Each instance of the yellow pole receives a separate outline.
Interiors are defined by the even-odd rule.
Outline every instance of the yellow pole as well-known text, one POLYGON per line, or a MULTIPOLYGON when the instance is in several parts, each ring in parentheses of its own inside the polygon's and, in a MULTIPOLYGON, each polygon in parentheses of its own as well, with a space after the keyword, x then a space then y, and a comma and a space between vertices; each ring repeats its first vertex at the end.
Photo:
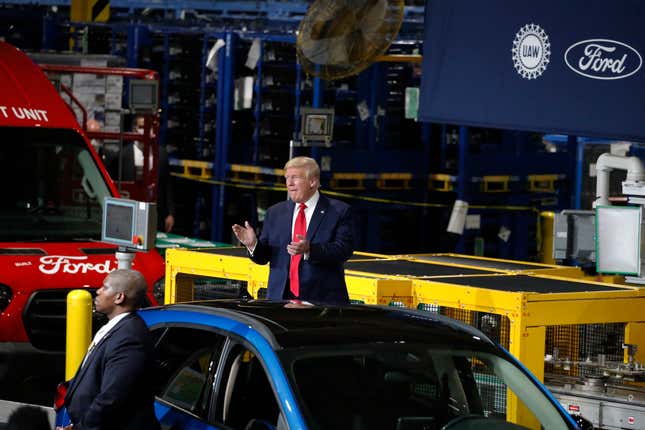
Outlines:
POLYGON ((553 257, 553 247, 554 225, 555 212, 543 211, 540 213, 541 229, 540 227, 541 243, 539 253, 541 258, 541 262, 547 264, 555 264, 555 261, 553 257))
POLYGON ((72 378, 76 372, 84 357, 91 339, 92 325, 92 296, 87 290, 74 290, 67 294, 66 346, 65 377, 66 381, 72 378))

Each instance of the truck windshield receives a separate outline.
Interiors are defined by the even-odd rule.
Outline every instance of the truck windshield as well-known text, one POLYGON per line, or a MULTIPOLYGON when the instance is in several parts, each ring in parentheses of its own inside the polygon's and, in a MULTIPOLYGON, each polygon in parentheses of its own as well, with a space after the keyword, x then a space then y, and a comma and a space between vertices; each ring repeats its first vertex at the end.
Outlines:
POLYGON ((101 204, 110 191, 83 138, 73 130, 28 128, 1 128, 3 138, 0 147, 0 173, 5 192, 0 200, 0 241, 58 241, 100 239, 102 212, 101 204))

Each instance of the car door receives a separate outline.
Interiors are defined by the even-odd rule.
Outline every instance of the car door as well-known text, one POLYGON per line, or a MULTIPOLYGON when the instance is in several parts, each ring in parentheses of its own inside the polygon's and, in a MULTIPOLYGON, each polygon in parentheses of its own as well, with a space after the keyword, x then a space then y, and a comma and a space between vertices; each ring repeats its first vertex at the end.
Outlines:
MULTIPOLYGON (((235 430, 253 429, 270 430, 288 430, 288 426, 279 405, 280 403, 265 362, 255 348, 247 341, 235 336, 230 338, 217 373, 219 374, 215 392, 212 400, 213 404, 211 416, 211 422, 219 425, 223 428, 235 430)), ((271 373, 281 373, 282 369, 276 368, 271 373)))
POLYGON ((156 354, 158 378, 156 387, 155 412, 163 430, 207 430, 221 428, 208 424, 208 419, 215 374, 227 337, 205 327, 174 325, 150 330, 156 339, 156 354))

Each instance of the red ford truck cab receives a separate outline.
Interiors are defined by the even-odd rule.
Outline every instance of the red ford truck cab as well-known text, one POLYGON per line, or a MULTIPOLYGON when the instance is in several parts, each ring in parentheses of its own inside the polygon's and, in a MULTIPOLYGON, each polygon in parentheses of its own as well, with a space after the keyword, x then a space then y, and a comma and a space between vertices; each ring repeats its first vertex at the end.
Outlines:
MULTIPOLYGON (((0 198, 0 398, 35 402, 29 398, 20 398, 37 390, 52 389, 42 396, 51 400, 56 386, 38 386, 42 373, 51 377, 52 383, 62 379, 64 368, 66 294, 73 289, 87 289, 94 293, 108 272, 117 268, 114 246, 100 242, 103 198, 107 196, 118 196, 116 188, 69 108, 40 68, 18 49, 0 41, 0 182, 3 186, 0 198)), ((153 292, 155 285, 162 292, 164 269, 163 260, 156 251, 136 254, 132 267, 143 273, 149 285, 149 304, 156 304, 153 292)))

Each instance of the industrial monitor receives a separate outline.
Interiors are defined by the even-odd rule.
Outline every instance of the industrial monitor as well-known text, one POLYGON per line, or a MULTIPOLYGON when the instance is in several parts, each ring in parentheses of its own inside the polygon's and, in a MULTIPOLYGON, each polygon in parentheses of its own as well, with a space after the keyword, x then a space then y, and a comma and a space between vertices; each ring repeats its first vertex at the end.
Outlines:
POLYGON ((596 264, 595 219, 595 212, 591 210, 563 210, 559 213, 556 213, 554 217, 553 250, 553 258, 558 261, 567 260, 573 260, 578 264, 596 264))
POLYGON ((301 107, 300 109, 301 121, 301 139, 303 143, 312 142, 319 142, 328 145, 330 144, 333 136, 334 114, 334 109, 323 108, 301 107))
POLYGON ((102 241, 107 243, 114 244, 127 249, 134 250, 148 251, 154 247, 156 234, 157 212, 155 203, 143 202, 120 198, 106 197, 104 201, 102 229, 102 241))
POLYGON ((157 110, 158 106, 158 81, 154 80, 136 79, 131 79, 129 82, 129 107, 132 111, 139 112, 153 112, 157 110))

